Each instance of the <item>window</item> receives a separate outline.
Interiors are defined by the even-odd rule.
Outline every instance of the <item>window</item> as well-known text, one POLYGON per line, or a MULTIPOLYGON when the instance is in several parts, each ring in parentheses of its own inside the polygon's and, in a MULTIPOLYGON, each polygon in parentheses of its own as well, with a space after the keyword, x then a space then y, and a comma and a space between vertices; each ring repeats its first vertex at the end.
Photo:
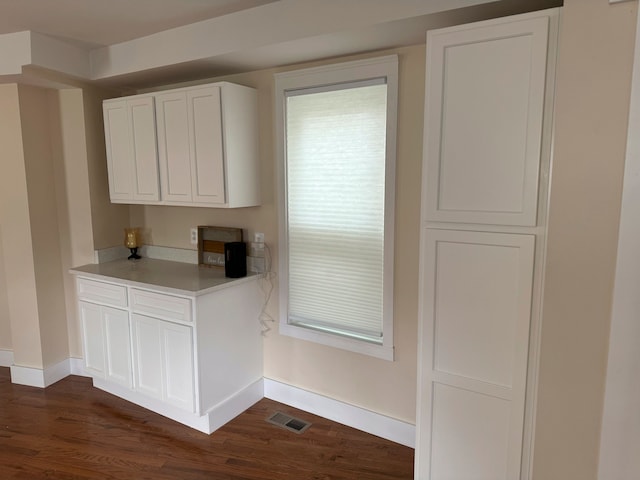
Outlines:
POLYGON ((379 58, 276 74, 276 110, 280 187, 280 312, 280 333, 393 360, 393 263, 395 152, 397 89, 397 56, 379 58))

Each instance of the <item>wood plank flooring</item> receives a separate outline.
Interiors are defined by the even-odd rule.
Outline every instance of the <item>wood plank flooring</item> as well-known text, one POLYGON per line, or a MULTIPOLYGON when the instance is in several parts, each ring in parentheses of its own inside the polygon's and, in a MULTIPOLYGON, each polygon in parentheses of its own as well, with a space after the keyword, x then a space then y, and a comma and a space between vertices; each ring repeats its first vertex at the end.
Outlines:
POLYGON ((399 445, 328 420, 264 399, 211 435, 201 433, 92 387, 90 378, 71 376, 45 389, 10 384, 9 368, 0 368, 0 479, 60 480, 111 479, 143 480, 148 479, 277 480, 282 479, 353 480, 413 479, 413 449, 399 445), (277 410, 313 423, 303 434, 293 433, 264 421, 277 410))

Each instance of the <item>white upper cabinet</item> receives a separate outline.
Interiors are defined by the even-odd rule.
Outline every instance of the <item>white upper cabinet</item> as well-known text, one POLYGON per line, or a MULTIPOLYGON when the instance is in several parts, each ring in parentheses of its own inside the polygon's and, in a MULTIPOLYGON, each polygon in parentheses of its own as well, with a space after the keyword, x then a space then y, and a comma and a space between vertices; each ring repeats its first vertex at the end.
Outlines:
POLYGON ((559 23, 558 8, 431 31, 427 35, 425 118, 421 227, 416 460, 415 478, 427 480, 530 480, 533 454, 533 436, 539 352, 550 163, 556 47, 559 23))
POLYGON ((483 224, 532 226, 536 224, 538 188, 547 67, 548 17, 537 17, 474 28, 458 27, 429 32, 427 36, 427 56, 429 60, 426 83, 425 148, 426 172, 425 221, 453 222, 483 224))
MULTIPOLYGON (((117 169, 110 166, 109 180, 112 202, 215 207, 244 207, 260 205, 258 150, 257 95, 254 89, 225 82, 163 91, 150 94, 155 102, 154 127, 154 149, 157 142, 156 170, 146 169, 145 176, 160 184, 160 195, 147 201, 129 202, 131 196, 121 196, 119 192, 131 188, 130 160, 120 162, 117 169)), ((105 131, 107 135, 108 151, 118 151, 123 150, 122 143, 132 136, 131 128, 120 125, 116 113, 106 113, 112 106, 129 100, 120 99, 105 102, 105 131), (111 131, 115 129, 119 135, 114 137, 111 131)))
POLYGON ((154 100, 153 96, 136 96, 125 99, 108 100, 104 102, 103 109, 110 196, 113 203, 146 203, 159 201, 160 197, 158 178, 158 170, 154 100))

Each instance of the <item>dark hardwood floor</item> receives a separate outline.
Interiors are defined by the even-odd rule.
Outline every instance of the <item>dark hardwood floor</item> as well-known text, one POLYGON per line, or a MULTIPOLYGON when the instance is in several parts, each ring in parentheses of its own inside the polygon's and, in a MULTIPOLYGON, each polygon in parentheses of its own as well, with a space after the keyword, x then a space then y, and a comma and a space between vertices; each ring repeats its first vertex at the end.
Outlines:
POLYGON ((90 378, 71 376, 45 389, 10 384, 9 368, 0 368, 0 479, 47 479, 70 480, 97 479, 178 479, 182 480, 201 479, 225 480, 328 479, 413 479, 413 449, 408 448, 272 401, 264 399, 211 435, 201 433, 92 387, 90 378), (264 421, 277 410, 313 423, 303 434, 293 433, 264 421))

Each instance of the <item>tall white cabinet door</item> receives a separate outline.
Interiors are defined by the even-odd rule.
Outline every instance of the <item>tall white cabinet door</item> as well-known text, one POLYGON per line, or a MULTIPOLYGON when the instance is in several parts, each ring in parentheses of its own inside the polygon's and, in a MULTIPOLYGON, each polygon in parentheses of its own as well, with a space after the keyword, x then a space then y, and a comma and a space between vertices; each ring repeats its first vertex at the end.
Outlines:
POLYGON ((190 154, 190 149, 187 102, 185 91, 156 94, 156 105, 158 148, 162 197, 163 201, 176 202, 192 202, 192 172, 190 154))
POLYGON ((425 131, 425 173, 426 193, 423 208, 427 221, 532 226, 536 224, 538 185, 546 75, 549 18, 545 16, 534 18, 467 25, 427 33, 427 61, 425 131))
POLYGON ((220 87, 206 87, 187 92, 189 122, 190 150, 192 161, 192 201, 199 203, 221 204, 225 202, 224 161, 223 151, 221 97, 220 87))
POLYGON ((530 320, 532 299, 532 280, 535 236, 527 235, 429 229, 423 237, 423 271, 421 287, 420 316, 419 399, 417 429, 418 433, 416 478, 432 480, 514 480, 519 478, 522 452, 530 320))
POLYGON ((132 375, 131 346, 130 337, 129 314, 127 311, 108 307, 101 307, 104 326, 104 335, 106 356, 105 375, 106 379, 130 388, 133 386, 132 375))
POLYGON ((103 325, 101 313, 101 306, 83 301, 79 301, 79 310, 82 327, 85 369, 90 375, 100 378, 104 378, 105 374, 105 358, 103 325))
POLYGON ((161 322, 161 327, 163 344, 164 398, 166 402, 190 412, 194 412, 194 376, 192 327, 165 322, 161 322))

